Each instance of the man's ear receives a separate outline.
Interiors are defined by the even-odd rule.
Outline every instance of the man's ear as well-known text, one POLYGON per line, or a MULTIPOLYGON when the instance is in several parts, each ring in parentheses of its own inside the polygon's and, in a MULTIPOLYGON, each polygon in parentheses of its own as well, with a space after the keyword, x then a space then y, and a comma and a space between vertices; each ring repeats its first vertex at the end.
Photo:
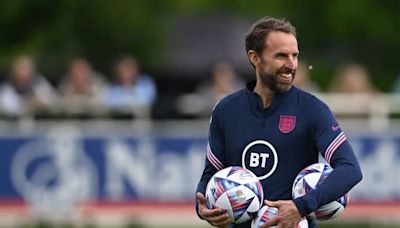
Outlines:
POLYGON ((253 66, 257 65, 259 61, 259 57, 257 53, 253 50, 249 50, 247 54, 248 54, 248 57, 250 61, 253 66))

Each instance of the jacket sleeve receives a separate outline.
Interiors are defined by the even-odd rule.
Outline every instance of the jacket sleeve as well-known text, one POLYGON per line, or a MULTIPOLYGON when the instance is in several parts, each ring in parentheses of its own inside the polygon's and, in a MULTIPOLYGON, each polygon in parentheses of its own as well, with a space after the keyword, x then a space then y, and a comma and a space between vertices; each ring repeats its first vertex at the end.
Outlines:
MULTIPOLYGON (((205 166, 200 180, 198 184, 196 192, 202 192, 205 196, 206 187, 211 177, 218 171, 225 168, 224 143, 224 133, 223 124, 221 116, 222 114, 219 109, 218 105, 214 108, 210 122, 208 140, 206 151, 205 162, 205 166)), ((196 200, 196 210, 198 214, 198 205, 196 200)))
POLYGON ((308 194, 294 200, 295 203, 301 215, 305 216, 322 206, 339 198, 349 192, 357 183, 361 181, 362 177, 361 169, 346 135, 340 127, 334 116, 327 106, 321 102, 315 104, 317 116, 315 119, 313 130, 313 135, 315 143, 321 154, 334 170, 329 175, 317 188, 308 194))

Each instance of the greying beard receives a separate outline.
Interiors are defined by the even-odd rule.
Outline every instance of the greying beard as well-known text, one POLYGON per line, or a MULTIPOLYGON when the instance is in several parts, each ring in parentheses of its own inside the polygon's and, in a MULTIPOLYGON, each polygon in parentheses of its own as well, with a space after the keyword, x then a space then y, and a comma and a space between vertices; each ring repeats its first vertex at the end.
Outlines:
MULTIPOLYGON (((259 72, 261 82, 263 86, 269 89, 274 92, 278 93, 282 93, 288 91, 292 86, 292 84, 288 85, 284 85, 278 82, 277 80, 277 76, 261 72, 259 72)), ((296 75, 293 75, 293 81, 295 76, 296 75)))

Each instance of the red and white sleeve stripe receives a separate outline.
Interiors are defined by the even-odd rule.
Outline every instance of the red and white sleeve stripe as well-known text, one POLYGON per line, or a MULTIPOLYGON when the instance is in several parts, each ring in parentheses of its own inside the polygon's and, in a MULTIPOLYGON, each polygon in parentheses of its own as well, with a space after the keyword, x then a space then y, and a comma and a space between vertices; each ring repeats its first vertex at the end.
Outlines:
POLYGON ((347 138, 343 131, 330 143, 330 144, 326 150, 325 154, 325 158, 328 163, 330 163, 330 161, 333 155, 337 149, 347 138))
POLYGON ((224 166, 223 165, 213 153, 209 144, 208 142, 207 147, 207 158, 210 163, 218 170, 220 170, 224 168, 224 166))

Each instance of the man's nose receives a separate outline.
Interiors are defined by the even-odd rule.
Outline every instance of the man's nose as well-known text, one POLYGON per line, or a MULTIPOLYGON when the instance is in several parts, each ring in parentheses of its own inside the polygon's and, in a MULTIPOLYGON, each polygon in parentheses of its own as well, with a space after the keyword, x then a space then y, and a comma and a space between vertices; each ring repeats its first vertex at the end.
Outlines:
POLYGON ((295 70, 297 67, 297 59, 296 59, 292 57, 290 58, 288 58, 288 60, 286 64, 286 67, 292 70, 295 70))

